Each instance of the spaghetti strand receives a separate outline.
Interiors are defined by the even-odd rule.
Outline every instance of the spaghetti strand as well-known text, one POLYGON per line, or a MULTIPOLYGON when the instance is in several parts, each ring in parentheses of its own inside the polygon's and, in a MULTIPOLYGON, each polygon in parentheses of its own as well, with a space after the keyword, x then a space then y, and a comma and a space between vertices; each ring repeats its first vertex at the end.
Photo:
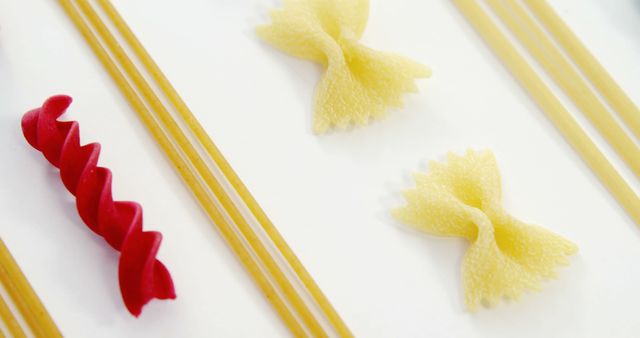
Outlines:
POLYGON ((487 0, 488 4, 498 16, 514 34, 576 105, 580 109, 614 149, 629 166, 637 177, 640 177, 640 150, 627 133, 578 73, 570 63, 531 17, 520 3, 511 0, 507 5, 504 0, 487 0))
POLYGON ((194 115, 144 47, 109 0, 98 0, 99 4, 129 45, 172 104, 208 154, 235 190, 271 240, 292 268, 298 277, 342 337, 352 337, 353 335, 337 312, 271 221, 228 162, 194 115))
POLYGON ((17 264, 11 255, 3 240, 0 237, 0 280, 32 332, 37 337, 45 337, 49 338, 62 337, 60 331, 17 264))
POLYGON ((191 143, 167 110, 121 47, 90 5, 87 0, 76 0, 80 8, 122 66, 133 82, 156 113, 160 120, 193 165, 232 219, 257 255, 275 279, 281 290, 316 337, 326 337, 326 334, 305 303, 262 243, 256 234, 229 197, 210 169, 198 154, 195 148, 191 143))
POLYGON ((553 9, 546 0, 525 0, 523 1, 546 27, 548 32, 558 41, 590 81, 625 122, 638 140, 640 140, 640 110, 606 70, 553 9))
POLYGON ((21 338, 26 337, 24 332, 5 301, 3 297, 0 296, 0 316, 5 324, 10 334, 15 338, 21 338))
POLYGON ((597 147, 571 115, 526 61, 512 45, 507 38, 478 4, 475 0, 454 0, 454 3, 503 63, 506 67, 528 92, 569 143, 574 148, 603 184, 617 200, 636 224, 640 226, 640 199, 597 147))

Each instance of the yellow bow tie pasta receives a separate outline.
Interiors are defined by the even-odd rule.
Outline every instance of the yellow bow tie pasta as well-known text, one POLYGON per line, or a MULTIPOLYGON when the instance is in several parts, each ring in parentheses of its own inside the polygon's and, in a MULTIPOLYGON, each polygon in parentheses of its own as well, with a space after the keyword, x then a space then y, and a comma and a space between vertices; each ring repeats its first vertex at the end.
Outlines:
POLYGON ((416 174, 416 188, 405 192, 406 206, 393 211, 394 216, 400 220, 428 233, 441 236, 456 236, 465 238, 471 243, 463 262, 463 282, 465 293, 465 302, 470 311, 475 309, 483 300, 492 306, 505 296, 516 300, 525 289, 538 290, 543 279, 554 277, 556 266, 569 264, 567 256, 577 252, 577 247, 572 243, 542 227, 526 224, 510 216, 501 206, 501 190, 500 175, 492 152, 477 152, 469 151, 463 156, 449 154, 448 163, 431 162, 429 173, 416 174))
POLYGON ((317 62, 324 66, 325 71, 316 90, 313 127, 317 133, 322 133, 334 126, 343 129, 352 124, 365 125, 370 119, 384 116, 387 106, 401 106, 401 94, 407 91, 418 91, 413 81, 419 77, 428 77, 431 73, 428 68, 401 56, 376 51, 359 44, 358 39, 362 36, 368 17, 368 0, 284 0, 282 9, 271 12, 272 24, 256 28, 258 35, 271 44, 287 53, 297 57, 317 62))

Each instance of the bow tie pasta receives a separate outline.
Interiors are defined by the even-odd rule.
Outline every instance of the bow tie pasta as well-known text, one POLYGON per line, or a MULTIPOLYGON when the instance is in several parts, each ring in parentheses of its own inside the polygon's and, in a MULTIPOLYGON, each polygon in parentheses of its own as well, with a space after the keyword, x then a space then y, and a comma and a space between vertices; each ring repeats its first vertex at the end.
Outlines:
POLYGON ((403 92, 418 91, 413 81, 419 77, 428 77, 431 73, 429 68, 398 55, 376 51, 362 45, 357 41, 362 35, 368 18, 368 0, 284 0, 284 8, 271 12, 272 24, 257 27, 257 34, 266 41, 285 52, 294 56, 322 64, 325 69, 324 73, 316 90, 313 127, 317 133, 323 133, 332 127, 345 128, 352 124, 365 125, 372 119, 384 116, 388 106, 401 106, 401 96, 403 92))
POLYGON ((577 246, 563 238, 541 227, 524 223, 509 215, 501 206, 501 190, 500 175, 492 152, 477 152, 469 151, 461 157, 450 153, 447 163, 431 163, 429 173, 416 175, 416 188, 404 192, 408 205, 392 211, 396 218, 421 230, 434 235, 463 237, 471 243, 463 262, 463 282, 465 293, 465 303, 470 310, 475 310, 480 302, 485 301, 492 306, 505 296, 516 300, 525 289, 538 290, 543 279, 554 277, 556 266, 569 264, 567 256, 577 253, 577 246))

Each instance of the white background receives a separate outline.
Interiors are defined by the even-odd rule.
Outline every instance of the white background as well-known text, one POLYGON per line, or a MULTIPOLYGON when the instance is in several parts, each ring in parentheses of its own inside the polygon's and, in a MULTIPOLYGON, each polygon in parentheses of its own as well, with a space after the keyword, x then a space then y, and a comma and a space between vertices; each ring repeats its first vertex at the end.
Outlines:
MULTIPOLYGON (((391 111, 387 118, 364 128, 318 136, 311 132, 312 96, 322 68, 285 55, 258 40, 252 28, 267 21, 266 11, 280 3, 275 0, 194 0, 188 1, 120 0, 114 2, 357 336, 368 337, 636 337, 640 331, 637 308, 640 303, 640 232, 524 91, 520 88, 449 1, 373 0, 364 42, 375 49, 398 52, 433 67, 433 78, 419 81, 420 94, 405 95, 405 108, 391 111), (468 148, 494 150, 503 175, 504 204, 515 217, 544 226, 575 242, 581 250, 569 267, 560 270, 559 279, 544 284, 542 292, 528 293, 518 302, 504 302, 494 308, 468 313, 464 308, 459 267, 467 244, 460 239, 427 237, 400 225, 389 216, 389 209, 402 203, 401 191, 412 186, 411 172, 425 169, 428 160, 443 160, 448 151, 462 152, 468 148)), ((0 0, 0 233, 65 335, 72 337, 283 337, 289 333, 205 216, 56 1, 0 0), (175 302, 152 301, 137 320, 128 314, 121 301, 117 281, 117 254, 80 222, 71 197, 43 156, 25 143, 19 127, 22 114, 56 92, 70 94, 75 100, 66 118, 80 121, 82 142, 102 142, 101 164, 114 170, 114 197, 142 203, 146 228, 164 233, 159 257, 171 270, 179 296, 175 302)), ((551 2, 637 104, 640 99, 640 2, 636 0, 558 0, 551 2)), ((639 183, 623 170, 638 191, 639 183)))

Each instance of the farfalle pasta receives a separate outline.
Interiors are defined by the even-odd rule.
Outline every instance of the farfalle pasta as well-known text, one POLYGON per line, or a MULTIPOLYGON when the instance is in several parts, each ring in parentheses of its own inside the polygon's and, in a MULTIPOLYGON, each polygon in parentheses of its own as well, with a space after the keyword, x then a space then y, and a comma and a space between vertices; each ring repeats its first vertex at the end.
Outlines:
POLYGON ((316 91, 313 126, 315 131, 319 133, 324 132, 333 127, 345 128, 352 124, 365 125, 373 118, 378 118, 384 115, 388 106, 401 106, 401 96, 403 92, 418 91, 414 83, 415 78, 431 76, 429 68, 398 55, 376 51, 366 47, 358 42, 364 31, 368 17, 368 0, 284 0, 282 9, 271 12, 272 24, 256 28, 258 35, 274 46, 294 56, 320 63, 324 66, 325 71, 316 91))
POLYGON ((415 174, 416 188, 406 191, 404 195, 408 204, 393 211, 395 218, 433 235, 463 237, 471 243, 463 262, 463 282, 465 293, 465 303, 470 310, 474 310, 483 301, 492 306, 504 297, 517 299, 524 290, 538 290, 543 279, 554 277, 556 266, 568 264, 568 256, 577 253, 577 247, 567 240, 541 227, 523 223, 507 213, 501 205, 501 188, 500 175, 492 152, 477 152, 469 151, 463 156, 450 154, 447 163, 431 162, 429 173, 415 174))

